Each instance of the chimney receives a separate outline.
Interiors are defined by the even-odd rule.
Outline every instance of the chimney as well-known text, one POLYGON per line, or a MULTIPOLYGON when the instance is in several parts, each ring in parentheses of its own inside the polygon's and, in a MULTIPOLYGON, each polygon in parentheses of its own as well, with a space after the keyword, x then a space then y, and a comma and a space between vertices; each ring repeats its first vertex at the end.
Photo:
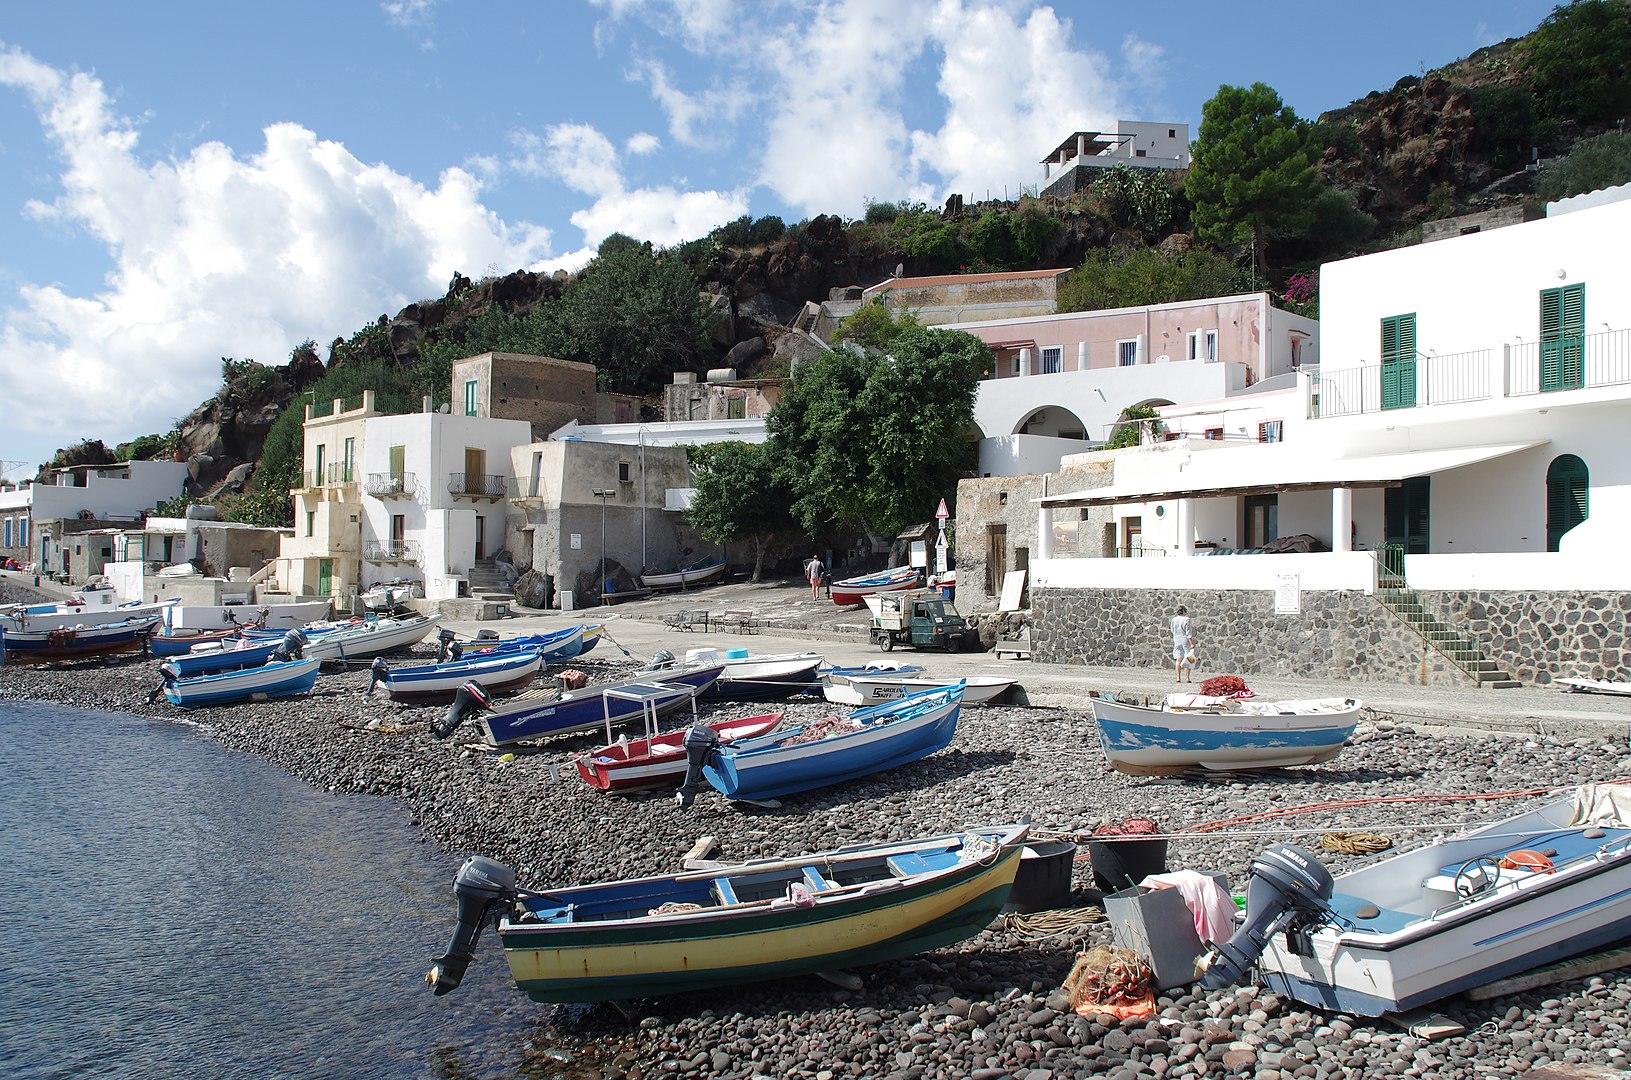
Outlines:
POLYGON ((427 394, 422 397, 422 411, 425 413, 429 413, 433 412, 432 400, 431 396, 427 394))

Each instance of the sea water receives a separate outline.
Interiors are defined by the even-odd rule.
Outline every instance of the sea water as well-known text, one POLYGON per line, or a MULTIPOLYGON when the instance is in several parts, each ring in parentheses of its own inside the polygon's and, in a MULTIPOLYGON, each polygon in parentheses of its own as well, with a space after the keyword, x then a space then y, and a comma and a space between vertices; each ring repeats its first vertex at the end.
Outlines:
POLYGON ((539 1021, 539 1010, 515 991, 489 932, 460 991, 438 999, 421 982, 431 959, 443 951, 453 924, 452 878, 459 860, 417 840, 400 803, 320 792, 250 754, 230 752, 190 727, 125 715, 4 701, 0 706, 0 1070, 8 1077, 363 1077, 549 1075, 520 1063, 521 1048, 539 1021))

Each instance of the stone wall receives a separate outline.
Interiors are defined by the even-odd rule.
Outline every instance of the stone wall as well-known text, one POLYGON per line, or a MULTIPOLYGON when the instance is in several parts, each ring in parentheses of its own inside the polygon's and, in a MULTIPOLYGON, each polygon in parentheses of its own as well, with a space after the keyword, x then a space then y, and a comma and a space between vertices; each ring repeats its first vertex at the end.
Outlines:
POLYGON ((1560 676, 1631 681, 1631 641, 1626 634, 1626 621, 1631 609, 1631 592, 1434 591, 1417 593, 1425 607, 1446 623, 1477 636, 1486 653, 1516 679, 1545 686, 1560 676))
POLYGON ((1268 675, 1353 681, 1468 686, 1475 682, 1373 598, 1358 591, 1304 591, 1300 615, 1275 615, 1273 592, 1242 590, 1033 589, 1033 660, 1106 666, 1157 667, 1171 664, 1171 642, 1168 621, 1179 605, 1186 606, 1194 625, 1200 674, 1268 675))

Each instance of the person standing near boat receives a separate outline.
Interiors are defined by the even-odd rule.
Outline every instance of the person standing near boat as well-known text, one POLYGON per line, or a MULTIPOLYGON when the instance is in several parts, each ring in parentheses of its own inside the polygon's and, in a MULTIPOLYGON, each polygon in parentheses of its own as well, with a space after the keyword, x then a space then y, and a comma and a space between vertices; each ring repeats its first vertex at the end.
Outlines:
POLYGON ((1193 626, 1185 606, 1180 605, 1169 623, 1173 645, 1172 655, 1174 663, 1175 682, 1193 681, 1193 669, 1195 665, 1194 638, 1193 626), (1184 679, 1187 671, 1189 678, 1184 679))
POLYGON ((812 588, 812 599, 820 600, 820 588, 825 569, 819 556, 812 555, 804 567, 805 575, 812 588))

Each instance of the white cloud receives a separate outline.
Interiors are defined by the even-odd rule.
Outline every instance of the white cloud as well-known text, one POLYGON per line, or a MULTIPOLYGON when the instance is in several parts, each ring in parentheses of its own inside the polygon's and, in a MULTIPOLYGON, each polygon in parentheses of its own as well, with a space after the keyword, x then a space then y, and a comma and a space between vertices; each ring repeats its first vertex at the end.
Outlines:
MULTIPOLYGON (((639 16, 666 36, 677 38, 689 49, 695 52, 716 51, 731 41, 729 33, 749 13, 737 0, 589 0, 593 5, 606 11, 613 24, 632 15, 639 16)), ((596 37, 601 40, 600 30, 597 26, 596 37)))
POLYGON ((1144 39, 1130 32, 1124 37, 1121 47, 1123 64, 1131 81, 1138 83, 1153 92, 1163 87, 1166 81, 1166 50, 1164 46, 1144 39))
POLYGON ((657 136, 648 132, 637 132, 625 141, 624 148, 626 153, 635 156, 644 156, 655 152, 661 148, 661 141, 657 136))
POLYGON ((750 92, 740 82, 712 86, 705 90, 693 93, 683 91, 675 84, 666 67, 659 62, 648 62, 632 78, 642 78, 650 85, 652 94, 667 116, 671 136, 681 144, 694 147, 717 146, 722 142, 721 133, 739 118, 751 100, 750 92))
POLYGON ((110 437, 166 427, 214 386, 224 354, 280 363, 294 344, 310 336, 322 340, 417 298, 440 293, 455 270, 474 272, 485 266, 550 268, 577 255, 553 258, 547 229, 505 221, 481 202, 481 182, 466 168, 448 168, 432 186, 354 156, 344 147, 291 122, 269 125, 257 152, 241 155, 217 141, 200 144, 184 155, 150 162, 139 155, 137 131, 117 114, 97 77, 61 72, 16 49, 0 48, 0 85, 24 91, 63 161, 58 198, 28 205, 29 214, 91 233, 107 247, 113 266, 94 295, 72 295, 56 285, 25 284, 18 289, 20 303, 0 314, 0 376, 8 387, 8 420, 25 428, 49 434, 71 417, 73 429, 101 431, 110 437))
POLYGON ((394 24, 403 27, 411 27, 427 22, 438 0, 383 0, 380 5, 381 9, 394 24))
POLYGON ((748 211, 745 191, 683 191, 670 186, 629 189, 625 183, 617 151, 612 141, 590 124, 563 123, 550 126, 543 133, 517 132, 510 137, 515 151, 511 166, 525 175, 553 177, 574 190, 595 197, 594 204, 570 215, 572 223, 583 230, 585 243, 591 249, 612 232, 620 232, 661 245, 670 245, 695 238, 748 211))

